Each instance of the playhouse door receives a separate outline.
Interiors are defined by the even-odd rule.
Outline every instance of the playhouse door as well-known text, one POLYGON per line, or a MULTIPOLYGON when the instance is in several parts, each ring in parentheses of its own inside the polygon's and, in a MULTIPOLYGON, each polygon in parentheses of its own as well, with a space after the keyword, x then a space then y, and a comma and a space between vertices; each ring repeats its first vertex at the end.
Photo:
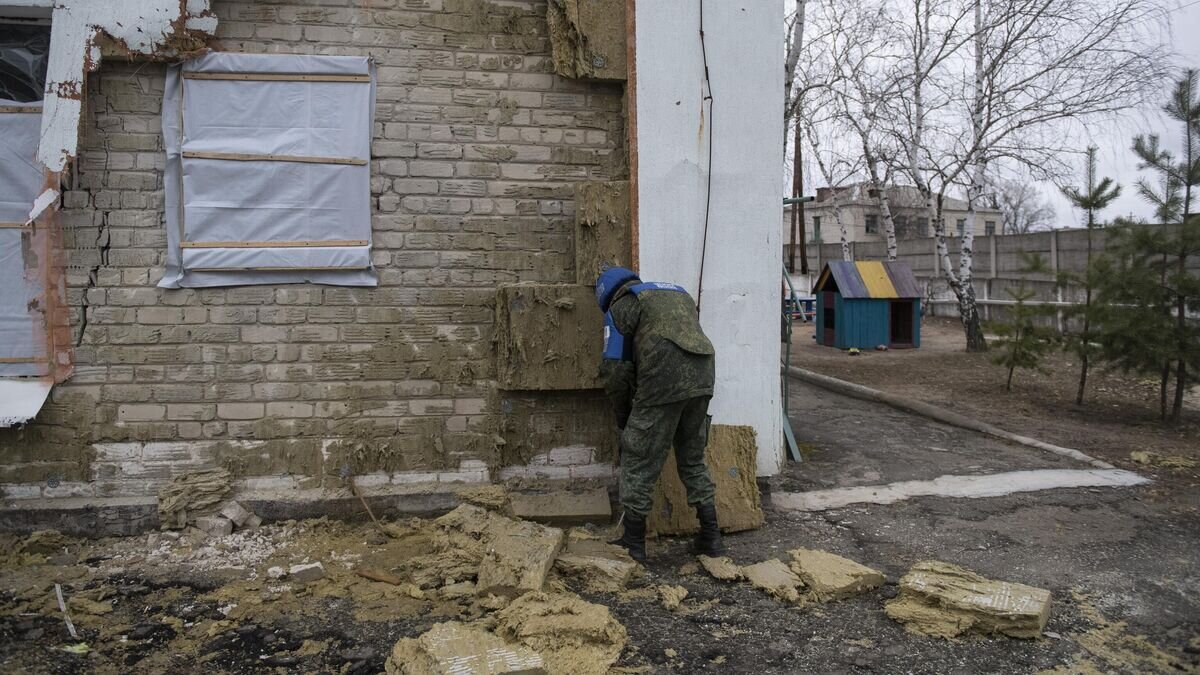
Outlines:
POLYGON ((911 300, 905 301, 892 301, 889 308, 890 312, 890 344, 894 347, 911 347, 914 342, 914 306, 911 300))
POLYGON ((823 291, 823 323, 821 327, 822 335, 821 344, 828 346, 835 346, 836 321, 835 312, 835 300, 836 294, 831 291, 823 291))

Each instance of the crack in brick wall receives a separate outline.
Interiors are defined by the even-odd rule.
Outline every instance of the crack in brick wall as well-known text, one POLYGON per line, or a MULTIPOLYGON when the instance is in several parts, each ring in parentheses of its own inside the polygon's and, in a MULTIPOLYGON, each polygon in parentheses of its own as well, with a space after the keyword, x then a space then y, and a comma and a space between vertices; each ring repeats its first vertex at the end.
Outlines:
POLYGON ((170 290, 155 288, 165 257, 160 113, 165 65, 107 61, 88 79, 86 111, 74 187, 65 192, 61 217, 68 250, 67 292, 78 343, 75 376, 58 387, 37 422, 19 430, 0 430, 0 478, 7 496, 147 496, 172 475, 212 465, 227 465, 246 478, 300 487, 341 486, 340 467, 406 478, 424 472, 463 476, 498 469, 499 446, 539 441, 525 456, 575 444, 582 431, 602 455, 612 451, 613 433, 600 392, 535 397, 541 408, 512 425, 494 383, 493 304, 497 285, 517 282, 574 283, 574 182, 611 179, 608 159, 623 136, 620 85, 585 83, 554 76, 547 42, 544 3, 441 0, 359 3, 327 0, 295 3, 215 2, 218 48, 226 51, 370 55, 378 64, 378 94, 372 150, 373 254, 381 285, 373 289, 296 285, 170 290))

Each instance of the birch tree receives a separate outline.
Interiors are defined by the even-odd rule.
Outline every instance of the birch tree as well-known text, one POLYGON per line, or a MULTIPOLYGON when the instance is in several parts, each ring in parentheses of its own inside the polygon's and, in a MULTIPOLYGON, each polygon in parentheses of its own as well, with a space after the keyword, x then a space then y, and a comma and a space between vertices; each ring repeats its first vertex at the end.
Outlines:
POLYGON ((1065 174, 1074 139, 1088 123, 1110 119, 1145 102, 1162 80, 1167 51, 1147 31, 1161 15, 1154 0, 970 0, 964 3, 914 0, 912 65, 909 76, 907 111, 909 179, 927 196, 927 209, 934 228, 940 268, 956 298, 969 352, 986 350, 973 284, 974 238, 978 220, 977 208, 986 191, 989 172, 999 165, 1022 168, 1038 179, 1056 179, 1065 174), (940 207, 949 188, 964 187, 968 204, 965 230, 959 244, 957 266, 951 258, 940 207))

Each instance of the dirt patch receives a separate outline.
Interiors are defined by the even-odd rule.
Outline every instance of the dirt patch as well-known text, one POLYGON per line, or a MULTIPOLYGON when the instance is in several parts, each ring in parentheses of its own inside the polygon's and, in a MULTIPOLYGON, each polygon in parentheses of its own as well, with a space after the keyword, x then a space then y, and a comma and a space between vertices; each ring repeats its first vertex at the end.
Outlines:
POLYGON ((1020 584, 990 580, 957 566, 937 561, 928 561, 914 565, 900 581, 900 595, 887 604, 886 612, 889 617, 902 623, 910 632, 948 638, 971 632, 1005 635, 1022 638, 1039 637, 1050 616, 1050 591, 1020 584))
POLYGON ((502 390, 534 390, 591 389, 600 387, 599 367, 602 344, 603 318, 595 302, 592 287, 580 285, 544 285, 525 284, 500 287, 498 291, 496 308, 497 381, 502 390))
POLYGON ((629 181, 612 182, 580 182, 575 185, 576 216, 575 231, 575 255, 576 279, 579 284, 594 285, 603 267, 614 265, 628 267, 632 266, 631 222, 629 181))
POLYGON ((547 19, 555 73, 567 77, 612 80, 623 80, 627 78, 625 0, 550 0, 547 7, 547 19))
MULTIPOLYGON (((764 520, 756 478, 756 459, 757 445, 753 427, 733 425, 712 425, 706 453, 706 462, 716 487, 716 505, 719 523, 723 531, 734 532, 755 529, 761 526, 764 520)), ((688 504, 686 492, 678 476, 673 451, 664 466, 654 497, 654 503, 648 522, 648 530, 661 535, 685 534, 697 531, 700 527, 694 511, 688 504)))
POLYGON ((1039 440, 1076 449, 1123 468, 1145 471, 1147 466, 1130 457, 1132 452, 1149 452, 1164 458, 1179 458, 1170 462, 1151 462, 1159 482, 1195 498, 1194 487, 1200 479, 1200 463, 1189 466, 1188 460, 1200 462, 1200 388, 1194 387, 1185 402, 1183 423, 1173 427, 1159 422, 1158 380, 1099 368, 1091 369, 1085 403, 1079 407, 1073 403, 1079 375, 1077 358, 1068 353, 1052 352, 1044 362, 1048 372, 1018 371, 1011 392, 1004 391, 1006 371, 990 361, 992 354, 966 354, 962 328, 956 320, 926 317, 922 327, 922 344, 919 349, 863 352, 858 356, 814 343, 812 324, 796 326, 792 344, 792 364, 817 372, 933 404, 1039 440))

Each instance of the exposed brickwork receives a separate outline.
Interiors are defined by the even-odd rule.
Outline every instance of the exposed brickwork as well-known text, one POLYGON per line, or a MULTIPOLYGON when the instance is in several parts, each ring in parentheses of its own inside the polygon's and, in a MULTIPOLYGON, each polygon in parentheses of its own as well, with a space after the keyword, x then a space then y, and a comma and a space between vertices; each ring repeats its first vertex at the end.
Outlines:
MULTIPOLYGON (((492 305, 497 285, 517 282, 574 283, 574 181, 611 179, 623 136, 620 86, 577 82, 552 75, 543 2, 468 0, 313 0, 305 2, 217 2, 219 48, 227 51, 370 55, 379 66, 372 167, 374 261, 381 283, 373 289, 294 285, 185 290, 158 290, 165 252, 161 111, 164 65, 108 62, 89 78, 80 159, 64 198, 62 221, 69 250, 68 293, 78 347, 76 376, 58 387, 36 422, 21 430, 0 430, 0 477, 9 498, 62 495, 149 495, 171 474, 223 463, 262 487, 339 485, 342 465, 386 483, 487 479, 487 470, 581 442, 606 457, 613 451, 612 427, 599 392, 530 397, 496 391, 492 305)), ((590 464, 590 450, 575 453, 590 464)))

